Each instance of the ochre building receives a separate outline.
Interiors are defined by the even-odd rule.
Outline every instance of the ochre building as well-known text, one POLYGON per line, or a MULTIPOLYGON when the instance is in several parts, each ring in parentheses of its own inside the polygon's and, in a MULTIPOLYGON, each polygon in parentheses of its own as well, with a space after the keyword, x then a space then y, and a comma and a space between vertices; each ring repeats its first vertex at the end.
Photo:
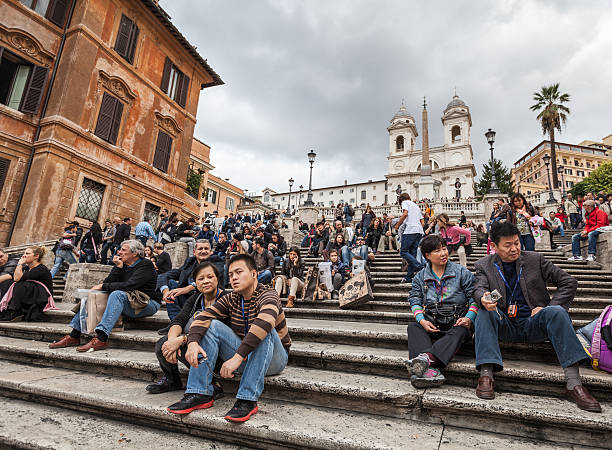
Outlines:
POLYGON ((222 84, 222 80, 173 25, 168 15, 152 0, 2 0, 0 8, 0 246, 47 240, 57 236, 68 220, 103 220, 109 216, 131 217, 138 221, 144 214, 155 220, 161 207, 187 215, 201 206, 186 198, 186 183, 200 90, 222 84))

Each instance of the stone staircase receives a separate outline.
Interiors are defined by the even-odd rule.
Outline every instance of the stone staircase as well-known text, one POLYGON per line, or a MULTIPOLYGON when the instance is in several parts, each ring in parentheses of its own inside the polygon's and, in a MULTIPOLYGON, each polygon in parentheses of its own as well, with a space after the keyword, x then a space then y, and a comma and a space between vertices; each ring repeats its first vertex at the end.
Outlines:
MULTIPOLYGON (((408 359, 406 325, 414 319, 406 300, 410 286, 399 286, 401 261, 397 253, 381 253, 370 267, 375 284, 374 299, 355 312, 340 310, 336 301, 296 302, 295 308, 285 310, 293 343, 289 365, 281 375, 268 378, 257 416, 239 427, 221 419, 234 400, 229 394, 212 408, 179 418, 166 412, 164 408, 182 396, 180 392, 157 395, 145 394, 144 386, 161 375, 152 349, 159 336, 154 332, 168 322, 165 310, 145 319, 126 322, 126 331, 110 335, 111 346, 107 351, 79 354, 73 349, 48 350, 47 343, 67 333, 71 304, 57 303, 61 310, 49 312, 47 323, 0 323, 0 387, 10 406, 35 403, 37 408, 51 408, 57 420, 77 411, 87 418, 93 413, 112 434, 117 421, 128 423, 123 432, 140 428, 202 439, 200 444, 227 447, 233 445, 261 448, 447 448, 482 447, 553 448, 581 446, 612 448, 612 375, 586 368, 581 369, 584 384, 602 402, 603 414, 585 413, 563 398, 563 374, 550 344, 503 344, 505 370, 496 376, 497 399, 488 402, 475 397, 476 378, 473 343, 465 346, 445 371, 448 381, 441 389, 416 390, 410 385, 404 363, 408 359)), ((591 262, 568 262, 560 251, 543 251, 546 257, 576 277, 580 286, 570 312, 576 328, 595 319, 612 297, 612 273, 591 262)), ((468 259, 468 268, 484 254, 484 248, 477 248, 468 259)), ((226 392, 236 392, 236 381, 223 381, 226 392)), ((56 300, 61 298, 62 281, 56 277, 56 300)), ((305 256, 308 265, 319 261, 305 256)))

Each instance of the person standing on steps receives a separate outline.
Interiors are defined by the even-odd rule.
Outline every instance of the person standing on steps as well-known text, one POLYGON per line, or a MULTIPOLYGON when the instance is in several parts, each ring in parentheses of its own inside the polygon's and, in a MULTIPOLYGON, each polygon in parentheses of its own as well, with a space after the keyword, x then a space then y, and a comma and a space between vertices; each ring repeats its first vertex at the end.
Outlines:
POLYGON ((401 283, 405 284, 410 283, 414 274, 421 270, 424 266, 416 258, 419 244, 424 234, 423 227, 423 220, 421 211, 417 204, 411 201, 408 193, 402 193, 399 198, 403 212, 395 226, 396 231, 404 224, 404 229, 401 237, 400 250, 400 255, 408 264, 408 269, 406 274, 401 283))
POLYGON ((408 325, 409 360, 406 365, 414 387, 423 388, 439 386, 446 380, 440 370, 445 368, 466 340, 470 339, 472 326, 478 312, 478 305, 473 299, 473 275, 468 269, 449 260, 449 252, 445 239, 438 235, 428 235, 420 244, 421 251, 427 261, 426 266, 413 279, 409 300, 416 321, 408 325))
POLYGON ((233 408, 224 416, 227 421, 244 422, 259 411, 257 402, 264 388, 264 377, 281 373, 287 363, 291 342, 279 296, 276 291, 259 283, 254 259, 249 255, 236 255, 230 259, 229 276, 233 291, 197 315, 189 330, 186 360, 191 366, 185 395, 182 400, 168 407, 168 411, 177 414, 186 414, 198 409, 210 408, 214 405, 213 371, 218 358, 224 360, 220 373, 222 378, 233 378, 235 373, 242 374, 233 408), (228 319, 231 327, 224 324, 228 319))
POLYGON ((520 231, 516 226, 508 222, 491 224, 491 238, 496 254, 482 258, 475 263, 474 297, 480 304, 480 310, 475 321, 475 337, 476 369, 480 371, 476 395, 484 400, 495 398, 494 383, 494 373, 504 369, 498 340, 506 342, 539 343, 550 340, 565 374, 566 384, 566 396, 581 409, 593 412, 601 412, 601 406, 581 383, 578 364, 588 361, 588 357, 577 337, 568 311, 576 293, 577 281, 571 276, 557 267, 537 252, 521 252, 520 231), (548 282, 557 288, 551 300, 547 288, 548 282), (496 290, 501 296, 497 302, 490 294, 496 290))

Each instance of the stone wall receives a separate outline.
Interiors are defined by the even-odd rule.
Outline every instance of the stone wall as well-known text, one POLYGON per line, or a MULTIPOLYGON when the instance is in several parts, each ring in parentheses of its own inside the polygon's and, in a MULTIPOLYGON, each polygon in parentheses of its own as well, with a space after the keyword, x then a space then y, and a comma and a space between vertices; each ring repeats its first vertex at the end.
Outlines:
MULTIPOLYGON (((609 270, 612 266, 612 234, 610 231, 605 233, 601 233, 598 237, 596 251, 596 263, 602 266, 604 270, 609 270)), ((588 256, 588 240, 580 241, 581 256, 585 258, 588 256)), ((568 257, 572 255, 571 249, 571 245, 569 245, 564 247, 564 251, 568 257)))
POLYGON ((164 249, 170 256, 173 268, 178 268, 183 265, 183 264, 189 255, 188 248, 188 244, 184 242, 173 242, 165 245, 164 249))
POLYGON ((63 294, 62 301, 68 303, 75 303, 75 293, 77 289, 89 289, 94 286, 101 283, 107 276, 110 272, 113 266, 107 265, 84 263, 78 263, 69 265, 66 283, 63 294))

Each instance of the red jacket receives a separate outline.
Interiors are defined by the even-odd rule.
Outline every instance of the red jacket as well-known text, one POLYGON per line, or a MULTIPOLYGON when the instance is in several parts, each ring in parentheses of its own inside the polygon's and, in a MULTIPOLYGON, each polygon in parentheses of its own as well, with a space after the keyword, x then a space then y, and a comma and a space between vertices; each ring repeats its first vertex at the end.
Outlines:
POLYGON ((584 228, 585 231, 590 232, 604 226, 608 226, 609 222, 607 214, 603 211, 596 207, 590 214, 586 214, 586 224, 584 228))

